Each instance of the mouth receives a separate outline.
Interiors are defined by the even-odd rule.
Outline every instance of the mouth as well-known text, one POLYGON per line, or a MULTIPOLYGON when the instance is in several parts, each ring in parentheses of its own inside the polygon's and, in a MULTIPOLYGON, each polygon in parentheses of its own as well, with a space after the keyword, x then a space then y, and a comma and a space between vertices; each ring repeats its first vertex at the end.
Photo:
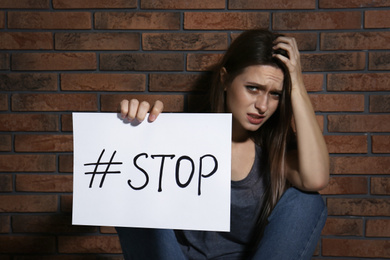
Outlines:
POLYGON ((248 121, 252 124, 253 124, 257 125, 262 123, 265 117, 264 115, 261 115, 253 113, 248 113, 247 116, 248 121))

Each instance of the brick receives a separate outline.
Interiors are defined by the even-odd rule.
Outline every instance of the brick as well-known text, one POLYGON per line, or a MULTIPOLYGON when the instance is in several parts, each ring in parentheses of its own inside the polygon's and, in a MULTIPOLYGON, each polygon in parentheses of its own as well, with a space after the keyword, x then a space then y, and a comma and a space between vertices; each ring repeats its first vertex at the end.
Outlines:
POLYGON ((227 34, 223 33, 143 33, 142 38, 142 45, 144 50, 226 50, 228 43, 227 34))
POLYGON ((137 30, 180 30, 180 13, 176 12, 96 12, 94 18, 95 16, 95 29, 114 29, 137 30))
POLYGON ((184 12, 184 29, 191 30, 195 29, 198 30, 246 30, 256 28, 267 28, 269 25, 269 20, 270 16, 269 13, 263 12, 207 12, 184 12))
POLYGON ((209 71, 213 70, 213 67, 219 62, 223 55, 221 54, 216 54, 206 53, 202 54, 196 53, 191 53, 187 54, 187 70, 190 71, 209 71))
POLYGON ((84 232, 82 233, 96 232, 98 228, 94 227, 72 225, 72 219, 70 215, 62 215, 54 214, 56 215, 49 214, 51 215, 18 215, 12 216, 12 229, 14 233, 43 233, 47 234, 66 233, 73 233, 84 232))
POLYGON ((176 9, 174 10, 181 9, 225 9, 225 1, 223 0, 213 0, 215 1, 202 0, 192 1, 188 0, 182 1, 184 0, 172 0, 168 1, 164 0, 142 0, 141 3, 141 8, 144 9, 176 9))
POLYGON ((319 0, 319 7, 322 8, 354 8, 375 7, 383 7, 390 6, 390 3, 387 1, 382 1, 362 0, 352 0, 348 1, 330 0, 319 0))
POLYGON ((2 165, 0 172, 52 172, 56 170, 56 160, 55 155, 40 155, 42 154, 26 155, 17 154, 15 155, 8 155, 2 154, 4 155, 0 155, 0 165, 2 165))
POLYGON ((390 219, 368 219, 366 223, 366 236, 369 237, 390 237, 390 219))
POLYGON ((65 154, 67 155, 60 155, 59 158, 59 172, 64 173, 72 173, 73 171, 73 155, 69 154, 65 154))
POLYGON ((71 195, 62 195, 60 196, 61 200, 61 211, 64 212, 71 213, 72 211, 72 204, 73 196, 71 195))
MULTIPOLYGON (((315 51, 317 48, 317 33, 313 33, 311 32, 307 33, 303 32, 294 32, 292 33, 282 33, 282 35, 295 38, 296 41, 300 51, 315 51)), ((242 33, 231 33, 231 35, 232 41, 233 41, 242 33)))
POLYGON ((365 54, 361 52, 356 52, 352 53, 342 53, 308 54, 301 54, 301 60, 302 70, 306 72, 311 71, 332 71, 355 70, 363 70, 365 67, 365 54))
MULTIPOLYGON (((13 178, 11 174, 1 174, 0 177, 0 192, 11 192, 13 189, 13 178)), ((1 225, 1 220, 0 223, 1 225)))
POLYGON ((97 94, 12 94, 12 110, 15 111, 97 111, 98 106, 97 101, 97 94))
POLYGON ((328 131, 331 132, 390 132, 390 115, 328 115, 328 131))
POLYGON ((56 9, 114 9, 118 8, 119 9, 136 8, 137 6, 137 1, 135 0, 53 0, 53 7, 56 9))
POLYGON ((327 90, 330 91, 390 91, 390 73, 366 73, 362 74, 358 73, 348 74, 340 73, 342 74, 327 74, 327 90))
POLYGON ((115 227, 100 227, 100 232, 104 234, 115 234, 117 233, 115 227))
POLYGON ((0 111, 7 111, 8 109, 8 95, 6 94, 0 94, 0 111))
POLYGON ((343 12, 286 12, 274 13, 273 18, 273 30, 325 30, 360 29, 361 27, 361 13, 353 11, 345 11, 343 12))
POLYGON ((55 91, 58 89, 57 84, 57 75, 53 73, 7 73, 5 74, 0 74, 0 90, 5 91, 55 91))
POLYGON ((53 40, 52 33, 46 32, 0 32, 0 39, 1 37, 0 45, 0 49, 11 50, 44 50, 53 49, 53 40))
MULTIPOLYGON (((365 13, 364 28, 387 28, 389 27, 390 19, 389 20, 390 14, 390 10, 366 10, 365 13)), ((390 6, 390 4, 387 5, 390 6)))
POLYGON ((0 215, 0 233, 9 233, 11 229, 10 228, 10 217, 5 215, 0 215))
POLYGON ((294 37, 297 43, 299 50, 301 51, 305 50, 310 51, 315 51, 317 47, 317 34, 315 33, 286 33, 285 35, 289 37, 294 37))
POLYGON ((321 33, 321 50, 359 50, 363 49, 366 50, 370 50, 383 49, 387 44, 390 40, 390 32, 347 32, 343 33, 321 33))
POLYGON ((390 136, 388 135, 375 135, 371 137, 372 143, 372 152, 375 153, 390 153, 390 136))
POLYGON ((15 53, 12 57, 12 66, 13 70, 95 70, 97 67, 96 53, 15 53))
POLYGON ((78 29, 92 29, 91 20, 91 13, 87 12, 24 12, 8 12, 8 28, 15 29, 69 29, 73 30, 78 29))
POLYGON ((16 177, 15 187, 16 191, 23 192, 72 192, 73 190, 73 175, 58 175, 36 174, 17 174, 16 177))
POLYGON ((324 227, 322 231, 322 235, 346 236, 359 236, 359 237, 363 236, 363 221, 362 219, 348 218, 328 218, 324 227))
POLYGON ((119 32, 115 33, 55 33, 55 49, 60 50, 139 50, 140 44, 140 37, 139 33, 130 33, 119 32))
POLYGON ((60 253, 122 253, 121 249, 118 236, 114 235, 107 235, 105 236, 60 236, 58 239, 58 249, 60 253))
POLYGON ((44 134, 46 135, 15 135, 15 151, 18 152, 69 152, 73 151, 73 135, 50 135, 44 134))
POLYGON ((114 54, 104 53, 100 55, 100 69, 103 70, 131 71, 154 71, 152 70, 161 71, 182 71, 184 68, 184 58, 182 54, 178 53, 171 53, 167 54, 163 53, 126 53, 114 54))
POLYGON ((305 86, 306 90, 309 92, 321 91, 323 90, 324 80, 324 75, 322 74, 303 74, 303 79, 305 86))
POLYGON ((310 94, 310 99, 312 104, 315 111, 327 112, 344 111, 353 111, 351 112, 360 111, 364 111, 364 95, 344 94, 345 95, 337 94, 310 94))
MULTIPOLYGON (((14 259, 17 260, 54 260, 52 259, 59 260, 124 260, 123 256, 116 254, 111 255, 97 256, 94 254, 66 254, 50 253, 52 254, 28 255, 22 255, 24 256, 18 255, 18 257, 14 259)), ((1 259, 4 260, 13 260, 11 259, 1 259)))
POLYGON ((371 95, 370 98, 370 112, 389 113, 390 111, 390 95, 371 95))
POLYGON ((390 247, 390 240, 378 240, 358 239, 340 239, 328 238, 326 239, 322 239, 322 253, 324 256, 351 257, 361 257, 378 258, 382 257, 385 258, 389 258, 390 254, 389 250, 383 250, 390 247))
POLYGON ((388 216, 390 213, 390 200, 387 199, 363 198, 350 199, 346 198, 327 198, 328 215, 334 215, 357 216, 388 216))
POLYGON ((0 8, 20 9, 49 9, 50 7, 50 0, 33 0, 35 1, 27 0, 20 0, 16 1, 12 0, 2 0, 0 3, 0 8))
POLYGON ((290 9, 288 10, 297 9, 315 9, 315 1, 309 0, 298 0, 294 1, 288 0, 263 1, 250 0, 230 0, 229 3, 229 9, 263 9, 267 10, 272 9, 290 9))
POLYGON ((57 209, 57 195, 0 195, 0 212, 27 212, 25 213, 32 212, 55 212, 57 209))
POLYGON ((68 91, 126 91, 130 92, 137 91, 145 91, 146 87, 146 76, 143 74, 119 74, 95 73, 91 74, 81 73, 67 73, 65 74, 61 74, 61 90, 68 91))
POLYGON ((369 64, 368 66, 369 70, 390 70, 390 52, 375 52, 373 53, 369 53, 369 64))
POLYGON ((330 172, 333 174, 389 174, 390 157, 378 157, 351 156, 347 157, 330 157, 330 172))
POLYGON ((184 97, 181 95, 136 95, 122 94, 118 95, 112 94, 105 94, 101 96, 101 112, 117 112, 118 106, 123 99, 127 99, 136 98, 141 101, 146 101, 153 105, 156 100, 161 100, 164 104, 164 112, 182 112, 184 109, 184 97))
MULTIPOLYGON (((0 94, 0 111, 7 111, 8 109, 8 94, 0 94)), ((1 82, 0 84, 1 86, 1 82)), ((0 146, 1 147, 1 143, 0 146)), ((1 151, 1 148, 0 149, 1 151)))
POLYGON ((367 177, 331 177, 328 186, 320 192, 323 195, 327 195, 348 194, 367 194, 368 192, 368 184, 367 177))
POLYGON ((71 114, 66 114, 61 116, 61 130, 65 132, 69 132, 73 131, 73 127, 72 116, 71 114))
POLYGON ((55 236, 43 236, 39 235, 33 236, 20 236, 10 235, 8 236, 0 236, 0 250, 3 254, 6 253, 27 254, 48 253, 54 253, 56 249, 56 240, 55 236))
POLYGON ((5 26, 5 12, 0 11, 0 27, 2 30, 5 26))
POLYGON ((367 153, 368 151, 367 136, 363 135, 326 135, 324 137, 327 144, 329 154, 330 153, 367 153))
POLYGON ((0 131, 59 131, 58 120, 58 115, 42 114, 0 114, 0 131))
POLYGON ((3 152, 10 152, 12 149, 12 139, 11 135, 8 135, 0 134, 0 151, 3 152))
POLYGON ((185 74, 181 73, 179 74, 150 74, 149 79, 149 91, 159 91, 163 92, 176 91, 196 91, 205 90, 205 84, 198 86, 201 84, 195 84, 201 79, 201 75, 195 74, 185 74))
POLYGON ((372 177, 371 180, 371 194, 380 195, 390 195, 390 178, 386 177, 372 177))
POLYGON ((187 98, 188 107, 186 110, 186 112, 193 113, 201 113, 206 111, 207 113, 210 109, 209 108, 209 104, 207 95, 203 94, 189 94, 187 98))
POLYGON ((9 57, 10 57, 8 53, 0 53, 0 70, 8 70, 10 67, 10 62, 9 57))

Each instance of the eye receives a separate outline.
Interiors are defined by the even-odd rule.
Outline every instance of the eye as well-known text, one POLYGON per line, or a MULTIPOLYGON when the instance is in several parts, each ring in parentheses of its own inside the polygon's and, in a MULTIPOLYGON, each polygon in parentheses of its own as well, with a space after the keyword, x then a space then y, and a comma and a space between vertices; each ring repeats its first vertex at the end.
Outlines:
POLYGON ((270 93, 272 97, 279 99, 281 97, 281 93, 277 92, 272 92, 270 93))
POLYGON ((258 87, 249 85, 247 85, 245 86, 248 91, 252 92, 256 92, 260 89, 258 87))

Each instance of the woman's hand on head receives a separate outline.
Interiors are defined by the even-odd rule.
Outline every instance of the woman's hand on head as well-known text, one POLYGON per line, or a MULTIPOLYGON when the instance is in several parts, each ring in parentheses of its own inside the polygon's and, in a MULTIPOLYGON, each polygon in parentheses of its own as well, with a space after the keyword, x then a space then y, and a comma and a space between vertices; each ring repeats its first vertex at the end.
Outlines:
POLYGON ((146 117, 147 114, 150 110, 150 113, 148 117, 148 121, 152 122, 156 120, 156 119, 163 110, 164 106, 162 101, 157 100, 151 108, 151 105, 146 101, 144 101, 140 102, 140 101, 136 99, 126 100, 127 99, 120 101, 119 108, 120 114, 122 119, 126 119, 125 118, 131 122, 135 120, 139 121, 137 122, 143 122, 146 117))
POLYGON ((302 73, 299 50, 295 38, 282 36, 277 38, 274 42, 273 50, 281 49, 286 51, 288 55, 288 58, 280 54, 274 54, 274 56, 281 60, 285 64, 289 70, 293 87, 297 84, 303 87, 303 82, 302 73))

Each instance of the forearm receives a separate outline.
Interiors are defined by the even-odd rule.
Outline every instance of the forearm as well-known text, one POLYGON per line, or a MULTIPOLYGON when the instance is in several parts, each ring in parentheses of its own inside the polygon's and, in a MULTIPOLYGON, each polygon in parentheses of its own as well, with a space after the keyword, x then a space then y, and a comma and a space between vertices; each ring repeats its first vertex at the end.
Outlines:
POLYGON ((293 111, 295 123, 297 139, 297 164, 297 171, 301 184, 305 189, 312 190, 322 189, 327 184, 329 177, 329 156, 326 144, 319 126, 311 103, 308 95, 302 84, 298 87, 293 88, 291 95, 293 111))

